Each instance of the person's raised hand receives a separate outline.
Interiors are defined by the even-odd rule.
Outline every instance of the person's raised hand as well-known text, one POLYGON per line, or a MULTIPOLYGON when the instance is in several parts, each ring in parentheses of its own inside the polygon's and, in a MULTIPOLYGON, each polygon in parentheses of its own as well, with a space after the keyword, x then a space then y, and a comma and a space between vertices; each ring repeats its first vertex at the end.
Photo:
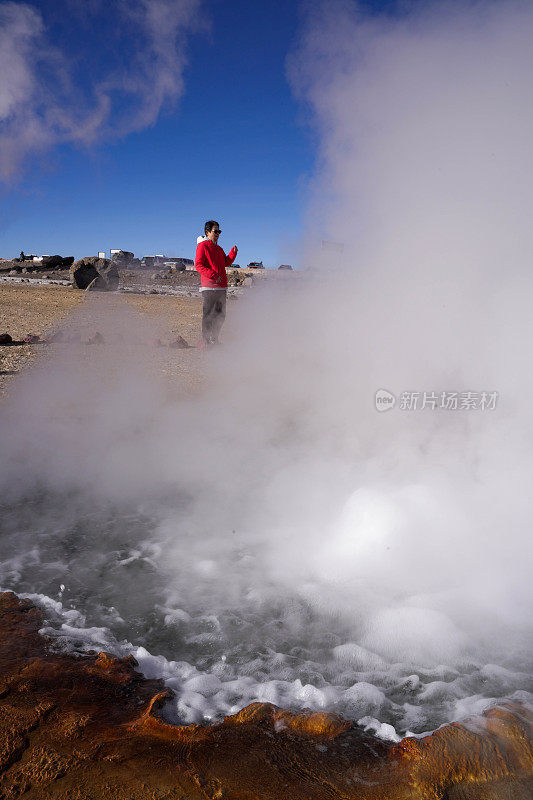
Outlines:
POLYGON ((235 245, 234 244, 233 248, 235 251, 235 255, 237 255, 238 251, 238 247, 235 245))

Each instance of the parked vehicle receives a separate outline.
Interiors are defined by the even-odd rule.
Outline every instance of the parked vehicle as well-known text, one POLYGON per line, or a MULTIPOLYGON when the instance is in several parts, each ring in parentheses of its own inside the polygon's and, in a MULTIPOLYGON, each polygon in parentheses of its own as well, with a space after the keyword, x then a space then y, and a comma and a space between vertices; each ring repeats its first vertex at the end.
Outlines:
POLYGON ((183 271, 187 268, 181 259, 170 258, 164 262, 163 266, 173 271, 183 271))
POLYGON ((292 270, 293 268, 291 265, 283 264, 278 267, 278 270, 292 270))
POLYGON ((247 268, 252 269, 264 269, 263 262, 261 261, 259 262, 250 262, 247 266, 247 268))
POLYGON ((144 256, 141 261, 141 267, 151 269, 156 268, 161 268, 164 266, 164 262, 168 260, 166 256, 159 254, 160 255, 144 256))
POLYGON ((161 254, 149 256, 144 256, 141 262, 141 266, 150 269, 160 269, 165 268, 177 271, 182 271, 188 268, 194 267, 194 261, 191 259, 183 257, 171 257, 161 254))

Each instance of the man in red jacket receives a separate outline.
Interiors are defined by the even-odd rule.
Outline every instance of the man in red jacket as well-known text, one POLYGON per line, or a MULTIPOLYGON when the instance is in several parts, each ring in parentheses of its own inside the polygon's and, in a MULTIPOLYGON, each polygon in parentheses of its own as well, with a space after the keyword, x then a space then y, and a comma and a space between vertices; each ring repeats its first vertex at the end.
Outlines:
POLYGON ((236 257, 238 250, 236 246, 232 248, 227 256, 218 244, 218 239, 221 232, 218 221, 210 220, 205 223, 204 229, 206 238, 198 243, 196 251, 195 266, 201 277, 201 290, 203 297, 202 337, 200 344, 202 347, 218 343, 218 337, 225 318, 227 281, 226 268, 230 266, 236 257))

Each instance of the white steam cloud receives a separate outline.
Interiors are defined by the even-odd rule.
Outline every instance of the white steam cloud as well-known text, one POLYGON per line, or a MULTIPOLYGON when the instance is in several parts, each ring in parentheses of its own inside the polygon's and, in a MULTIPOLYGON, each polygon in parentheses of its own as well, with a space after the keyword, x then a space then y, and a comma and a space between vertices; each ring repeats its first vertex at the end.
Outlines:
MULTIPOLYGON (((1 411, 6 497, 41 492, 35 521, 29 504, 12 513, 13 549, 36 547, 54 580, 62 558, 67 559, 63 584, 84 583, 84 602, 97 597, 107 612, 147 621, 146 647, 164 649, 168 657, 191 660, 208 672, 188 687, 182 662, 168 668, 179 694, 178 714, 190 720, 207 718, 252 699, 339 709, 356 717, 384 717, 400 730, 422 730, 481 707, 491 697, 531 698, 531 548, 533 459, 531 413, 532 272, 533 234, 531 223, 533 7, 513 2, 426 7, 400 19, 366 18, 351 6, 329 6, 312 16, 289 68, 302 97, 311 104, 322 144, 309 230, 345 245, 342 260, 311 277, 286 276, 282 290, 255 290, 238 304, 229 303, 223 348, 207 356, 208 376, 200 392, 171 401, 156 377, 143 378, 144 364, 155 364, 147 350, 94 349, 86 363, 80 354, 34 373, 1 411), (374 394, 379 388, 395 392, 497 391, 500 396, 495 410, 374 410, 374 394), (116 545, 112 525, 101 532, 93 507, 113 502, 133 515, 116 545), (79 505, 91 521, 85 529, 71 523, 79 505), (81 560, 61 542, 66 538, 87 553, 81 560), (132 559, 137 565, 131 592, 124 591, 132 559), (143 528, 134 509, 153 521, 143 528), (34 531, 26 545, 21 530, 34 531)), ((1 580, 45 593, 48 577, 36 586, 20 552, 1 580)), ((94 317, 109 341, 120 317, 112 307, 106 320, 94 317)), ((306 246, 311 264, 322 258, 310 232, 306 246)), ((84 313, 95 315, 109 301, 91 300, 84 313)))
MULTIPOLYGON (((55 145, 65 142, 85 146, 123 136, 154 124, 162 110, 173 109, 183 93, 187 35, 205 26, 200 15, 201 0, 136 0, 116 4, 114 25, 88 42, 85 52, 70 58, 51 37, 40 10, 28 3, 0 2, 0 177, 6 180, 17 174, 27 157, 45 152, 55 145), (116 50, 119 55, 126 53, 126 58, 113 59, 103 75, 99 70, 93 76, 94 48, 100 48, 102 36, 116 39, 116 50), (85 65, 83 75, 78 73, 81 54, 85 65)), ((93 17, 97 20, 102 11, 101 3, 84 6, 85 21, 93 17)), ((73 12, 76 7, 65 1, 64 13, 73 12)), ((72 17, 73 27, 80 17, 72 17)))
MULTIPOLYGON (((425 592, 454 584, 463 599, 454 616, 468 627, 468 613, 479 601, 510 624, 530 619, 531 599, 527 571, 519 562, 530 563, 531 504, 523 497, 533 473, 529 412, 533 383, 525 366, 530 359, 533 328, 527 300, 532 290, 533 229, 531 225, 533 153, 529 144, 533 134, 533 10, 527 2, 415 4, 403 18, 368 18, 352 3, 318 6, 309 17, 299 47, 289 60, 289 73, 298 94, 310 107, 320 135, 320 155, 309 225, 308 254, 316 262, 321 258, 312 231, 321 231, 323 238, 345 243, 342 270, 328 277, 337 283, 322 320, 308 329, 315 339, 334 341, 337 350, 315 369, 320 378, 318 413, 332 407, 323 394, 335 386, 345 437, 354 436, 365 473, 372 464, 373 480, 388 485, 384 495, 357 491, 348 504, 336 541, 345 551, 335 574, 348 581, 365 572, 374 587, 387 584, 389 595, 418 605, 425 592), (384 386, 395 391, 498 390, 501 404, 495 416, 391 413, 384 418, 367 412, 373 391, 384 386), (340 388, 352 414, 339 405, 340 388)), ((442 600, 442 609, 454 617, 452 592, 442 600)), ((391 641, 398 641, 405 617, 399 616, 391 641)))

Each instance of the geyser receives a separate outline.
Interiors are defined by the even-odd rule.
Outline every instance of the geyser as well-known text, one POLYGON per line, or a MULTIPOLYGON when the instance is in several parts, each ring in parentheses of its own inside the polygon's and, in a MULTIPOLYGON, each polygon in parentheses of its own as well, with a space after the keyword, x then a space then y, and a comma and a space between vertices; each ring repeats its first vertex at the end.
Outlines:
MULTIPOLYGON (((254 290, 231 310, 225 330, 225 347, 206 357, 207 378, 199 392, 170 397, 132 318, 96 299, 85 309, 109 342, 118 324, 129 346, 102 346, 86 363, 75 349, 57 351, 18 386, 1 410, 4 494, 2 587, 41 596, 52 628, 64 646, 133 649, 147 675, 163 675, 178 695, 169 715, 186 721, 214 719, 258 698, 286 706, 334 709, 376 727, 389 722, 399 732, 428 730, 505 697, 531 701, 530 487, 533 476, 530 419, 531 282, 531 106, 533 11, 526 3, 425 7, 400 18, 368 18, 342 4, 310 17, 290 66, 293 81, 311 107, 320 136, 320 157, 308 227, 346 245, 338 262, 279 289, 254 290), (376 410, 374 397, 380 387, 394 393, 499 393, 494 409, 475 407, 376 410)), ((319 264, 321 251, 310 233, 305 243, 308 263, 319 264)))

